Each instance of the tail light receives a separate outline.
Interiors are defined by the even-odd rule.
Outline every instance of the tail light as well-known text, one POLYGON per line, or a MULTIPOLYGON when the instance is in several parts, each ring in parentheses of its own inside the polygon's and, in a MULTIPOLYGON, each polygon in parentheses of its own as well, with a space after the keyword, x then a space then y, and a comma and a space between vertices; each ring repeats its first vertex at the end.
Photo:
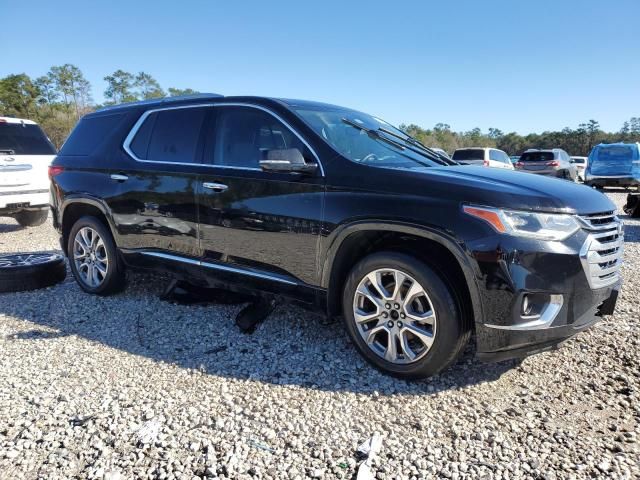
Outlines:
POLYGON ((485 167, 489 167, 490 165, 489 161, 488 160, 484 160, 483 162, 483 166, 485 167))
POLYGON ((56 165, 50 165, 48 168, 48 175, 50 179, 58 175, 64 171, 64 167, 56 165))
POLYGON ((557 167, 559 166, 559 162, 554 160, 554 161, 547 162, 546 165, 549 166, 553 167, 557 167))
POLYGON ((522 168, 524 167, 524 163, 519 161, 515 163, 515 167, 518 168, 522 168))

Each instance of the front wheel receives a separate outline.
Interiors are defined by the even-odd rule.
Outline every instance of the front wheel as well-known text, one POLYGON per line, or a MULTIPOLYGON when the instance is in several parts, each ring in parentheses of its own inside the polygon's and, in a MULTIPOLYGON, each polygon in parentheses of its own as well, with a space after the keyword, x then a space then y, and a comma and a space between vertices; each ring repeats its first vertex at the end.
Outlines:
POLYGON ((410 256, 394 252, 380 252, 368 256, 356 265, 348 276, 343 295, 343 314, 347 331, 359 351, 371 364, 385 372, 401 378, 412 379, 424 378, 436 374, 457 359, 469 339, 470 331, 464 324, 452 291, 434 270, 424 263, 410 256))
POLYGON ((15 220, 22 226, 28 227, 39 226, 45 223, 47 219, 48 215, 48 210, 44 209, 42 210, 29 211, 27 210, 18 212, 14 216, 15 220))
POLYGON ((111 232, 99 219, 91 216, 86 216, 80 218, 73 226, 69 234, 67 251, 72 272, 79 286, 86 292, 99 295, 108 295, 123 289, 125 280, 124 268, 119 257, 111 232))

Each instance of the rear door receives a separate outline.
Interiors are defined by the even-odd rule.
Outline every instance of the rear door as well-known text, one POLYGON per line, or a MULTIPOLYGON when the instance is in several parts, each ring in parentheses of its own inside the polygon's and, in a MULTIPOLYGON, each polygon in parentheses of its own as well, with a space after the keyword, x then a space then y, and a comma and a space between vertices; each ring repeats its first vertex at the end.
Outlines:
POLYGON ((267 150, 297 148, 302 152, 307 161, 319 162, 313 152, 297 133, 274 113, 257 106, 220 104, 215 107, 215 115, 207 129, 204 162, 212 166, 198 185, 200 232, 200 246, 204 253, 205 270, 211 268, 220 274, 220 264, 228 272, 236 272, 243 281, 260 279, 273 284, 300 283, 315 285, 318 281, 317 248, 321 231, 324 194, 324 179, 320 170, 311 175, 269 172, 260 170, 259 161, 267 150))
POLYGON ((148 111, 138 121, 124 144, 129 157, 126 162, 111 165, 110 180, 113 184, 113 192, 106 200, 112 213, 119 240, 119 248, 134 250, 149 256, 198 257, 196 189, 198 182, 198 168, 201 164, 201 131, 205 118, 212 107, 179 106, 148 111))
POLYGON ((15 206, 25 207, 37 205, 41 206, 48 204, 49 192, 49 183, 47 170, 56 153, 55 148, 38 125, 32 122, 9 118, 0 120, 0 208, 11 208, 15 206))

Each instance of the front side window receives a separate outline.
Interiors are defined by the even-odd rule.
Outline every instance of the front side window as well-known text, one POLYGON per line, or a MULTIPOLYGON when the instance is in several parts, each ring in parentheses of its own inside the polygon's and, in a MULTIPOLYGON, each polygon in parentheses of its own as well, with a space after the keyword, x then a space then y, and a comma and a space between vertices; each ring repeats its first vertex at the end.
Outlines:
POLYGON ((251 107, 230 107, 218 106, 216 110, 215 136, 214 147, 214 164, 239 168, 260 168, 259 161, 265 158, 266 151, 298 148, 305 158, 309 159, 309 154, 305 145, 292 131, 270 113, 251 107))
POLYGON ((321 137, 342 156, 354 162, 371 166, 390 168, 412 169, 436 166, 440 166, 442 162, 438 162, 431 159, 432 155, 419 153, 421 148, 411 143, 406 134, 384 121, 376 117, 349 109, 322 107, 316 108, 304 105, 295 108, 295 112, 321 137))
POLYGON ((207 110, 206 108, 179 108, 154 112, 147 116, 130 145, 131 150, 139 159, 162 162, 181 163, 197 163, 196 152, 202 126, 207 110))

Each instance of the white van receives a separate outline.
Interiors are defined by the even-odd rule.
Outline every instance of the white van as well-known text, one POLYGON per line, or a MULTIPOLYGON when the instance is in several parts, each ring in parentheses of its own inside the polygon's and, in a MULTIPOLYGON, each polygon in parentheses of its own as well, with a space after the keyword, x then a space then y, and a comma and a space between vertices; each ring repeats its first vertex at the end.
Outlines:
POLYGON ((47 218, 49 210, 49 189, 48 168, 56 154, 55 147, 36 123, 30 120, 7 117, 0 117, 0 216, 6 216, 13 217, 21 226, 35 226, 43 224, 47 218))
POLYGON ((452 159, 463 164, 500 168, 514 170, 514 168, 510 158, 504 151, 493 148, 477 147, 473 147, 469 148, 458 148, 453 154, 452 159))

